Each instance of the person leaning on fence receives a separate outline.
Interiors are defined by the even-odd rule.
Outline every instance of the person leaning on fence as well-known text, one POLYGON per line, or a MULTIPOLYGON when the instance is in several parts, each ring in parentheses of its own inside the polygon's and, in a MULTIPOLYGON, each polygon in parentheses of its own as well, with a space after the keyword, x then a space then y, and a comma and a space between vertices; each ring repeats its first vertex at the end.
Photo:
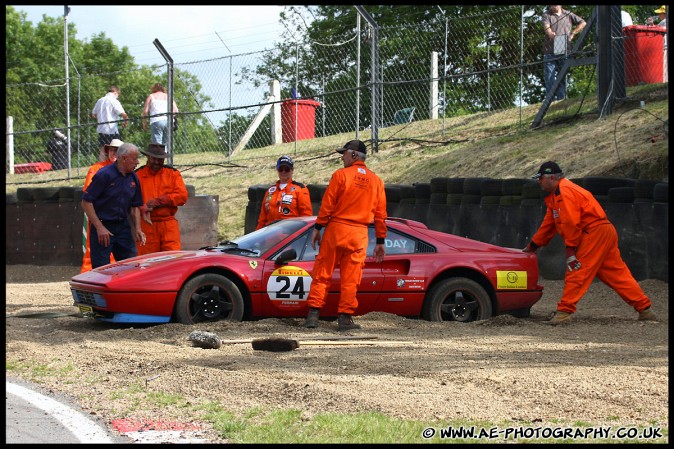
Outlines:
POLYGON ((316 243, 320 245, 312 274, 312 282, 307 302, 309 309, 304 326, 308 328, 317 328, 321 309, 325 304, 335 266, 340 265, 340 293, 338 305, 338 330, 343 331, 362 328, 359 324, 354 323, 352 316, 356 311, 358 304, 356 293, 361 280, 368 246, 368 226, 374 221, 376 242, 373 255, 375 262, 381 263, 385 255, 385 241, 387 230, 385 222, 387 216, 384 183, 376 174, 368 169, 365 164, 367 150, 365 144, 359 140, 352 140, 336 151, 341 154, 344 167, 334 172, 324 194, 314 228, 311 242, 312 248, 316 249, 316 243), (325 227, 324 233, 321 239, 321 229, 325 227))
POLYGON ((53 130, 52 135, 46 146, 48 152, 51 156, 52 164, 52 170, 64 169, 68 168, 68 145, 67 138, 60 130, 53 130))
POLYGON ((288 218, 304 216, 311 216, 313 213, 309 189, 303 184, 292 179, 294 171, 294 161, 288 156, 284 155, 279 158, 276 164, 276 170, 278 174, 279 180, 267 189, 264 200, 261 206, 256 229, 259 229, 270 224, 275 221, 288 218))
MULTIPOLYGON (((544 76, 546 93, 550 92, 555 82, 571 48, 571 42, 575 36, 584 29, 586 22, 579 16, 569 11, 562 9, 561 5, 549 5, 542 16, 542 22, 545 35, 543 51, 544 57, 544 76)), ((565 99, 566 95, 566 80, 563 79, 552 97, 552 101, 565 99)))
POLYGON ((179 207, 187 203, 188 193, 180 171, 170 166, 164 166, 165 160, 168 155, 164 146, 157 144, 149 144, 146 150, 140 150, 148 159, 146 164, 135 171, 140 181, 144 205, 141 209, 142 220, 141 228, 146 236, 146 243, 137 242, 138 255, 162 251, 181 250, 181 237, 179 223, 175 216, 179 207))
POLYGON ((576 312, 576 305, 589 288, 595 277, 613 289, 624 301, 638 312, 638 320, 658 320, 651 308, 651 302, 632 275, 620 254, 616 229, 607 218, 605 211, 591 193, 567 179, 558 164, 553 161, 549 161, 542 164, 533 178, 538 180, 543 190, 549 193, 544 199, 547 210, 541 225, 523 251, 534 252, 540 247, 548 244, 555 234, 559 234, 565 243, 566 271, 563 292, 556 311, 549 321, 554 325, 569 322, 572 314, 576 312))
MULTIPOLYGON (((86 175, 83 187, 83 191, 86 192, 95 174, 104 167, 116 162, 117 158, 117 150, 124 142, 118 139, 113 139, 110 143, 105 145, 104 148, 107 158, 105 161, 93 163, 86 175)), ((90 234, 91 236, 90 225, 86 213, 84 215, 84 227, 86 227, 86 240, 84 253, 80 272, 90 271, 92 269, 90 253, 90 234)), ((110 264, 115 262, 114 256, 111 252, 110 257, 110 264)))
MULTIPOLYGON (((168 132, 169 117, 167 116, 168 108, 168 96, 163 85, 159 83, 155 83, 151 89, 151 94, 146 98, 142 115, 142 125, 144 130, 147 130, 147 120, 149 116, 151 136, 151 143, 156 144, 167 145, 168 141, 168 132)), ((174 100, 173 103, 173 112, 177 113, 178 109, 174 100)))
POLYGON ((629 12, 625 11, 626 10, 621 10, 621 25, 623 28, 628 26, 632 26, 633 24, 633 20, 629 12))
POLYGON ((100 169, 93 178, 82 198, 82 207, 86 214, 91 225, 90 254, 93 269, 108 264, 111 252, 117 261, 137 256, 136 241, 145 242, 145 235, 141 229, 139 208, 143 205, 143 201, 140 182, 134 170, 138 164, 139 150, 134 144, 124 143, 118 148, 116 162, 100 169), (133 221, 134 228, 132 232, 129 215, 133 221))
POLYGON ((120 94, 120 89, 114 85, 109 88, 107 93, 97 101, 92 111, 92 117, 96 119, 98 123, 97 129, 98 135, 98 142, 100 147, 99 154, 99 161, 105 161, 107 157, 104 151, 104 146, 109 143, 114 139, 121 139, 118 125, 119 117, 124 118, 122 123, 125 128, 128 124, 128 116, 118 98, 120 94))

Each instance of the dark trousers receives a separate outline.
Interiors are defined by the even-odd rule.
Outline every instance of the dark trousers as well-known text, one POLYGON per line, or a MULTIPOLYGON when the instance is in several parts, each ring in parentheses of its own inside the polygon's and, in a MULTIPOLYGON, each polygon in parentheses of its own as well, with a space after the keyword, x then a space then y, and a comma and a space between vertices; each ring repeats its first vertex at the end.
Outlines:
POLYGON ((96 227, 91 226, 90 233, 90 251, 92 268, 96 268, 110 263, 110 254, 112 253, 117 261, 137 256, 137 250, 129 221, 126 219, 119 222, 103 221, 103 225, 109 230, 112 235, 110 238, 110 245, 106 248, 99 243, 96 227))

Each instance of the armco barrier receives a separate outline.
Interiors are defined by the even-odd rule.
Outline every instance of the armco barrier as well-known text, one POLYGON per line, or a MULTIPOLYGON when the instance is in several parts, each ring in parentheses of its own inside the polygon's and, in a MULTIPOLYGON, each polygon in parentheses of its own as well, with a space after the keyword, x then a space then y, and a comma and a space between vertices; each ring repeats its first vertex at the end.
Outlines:
MULTIPOLYGON (((399 208, 401 185, 387 185, 387 192, 393 192, 396 211, 409 211, 409 216, 399 216, 424 222, 429 228, 505 247, 522 248, 529 242, 541 223, 547 209, 538 186, 534 190, 529 180, 522 180, 522 198, 519 204, 480 204, 480 196, 469 192, 476 192, 485 178, 469 178, 461 194, 457 187, 464 178, 434 178, 431 183, 423 188, 430 198, 417 198, 413 208, 399 208), (448 186, 446 194, 438 190, 443 183, 448 186), (443 197, 447 197, 446 202, 440 201, 443 197)), ((621 255, 637 280, 656 279, 668 282, 668 206, 667 183, 652 183, 621 178, 595 178, 590 183, 597 184, 608 193, 611 188, 624 189, 632 185, 649 185, 658 189, 656 197, 661 201, 652 201, 620 190, 619 195, 599 195, 608 217, 613 223, 618 233, 621 255), (621 202, 629 198, 635 198, 634 202, 621 202)), ((565 273, 564 242, 557 234, 547 246, 538 250, 540 275, 546 279, 556 280, 563 279, 565 273)), ((491 187, 486 187, 487 193, 495 193, 491 187)), ((642 197, 653 196, 640 191, 642 197)), ((321 186, 313 185, 314 190, 319 191, 321 186)), ((577 184, 582 184, 584 179, 576 179, 577 184)))

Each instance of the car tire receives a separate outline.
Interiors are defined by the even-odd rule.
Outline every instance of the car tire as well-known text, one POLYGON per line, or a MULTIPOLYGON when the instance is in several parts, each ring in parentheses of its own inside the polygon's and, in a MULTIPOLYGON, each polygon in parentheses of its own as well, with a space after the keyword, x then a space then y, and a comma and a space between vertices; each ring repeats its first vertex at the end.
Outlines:
POLYGON ((450 278, 441 281, 430 289, 425 298, 422 310, 422 318, 431 321, 453 321, 466 322, 489 319, 492 315, 492 305, 489 295, 481 285, 471 279, 463 278, 450 278))
POLYGON ((204 322, 210 322, 223 320, 232 321, 241 321, 244 313, 244 302, 241 293, 236 285, 226 277, 218 274, 208 273, 199 275, 191 279, 183 285, 178 294, 174 308, 174 316, 177 322, 189 325, 204 322))

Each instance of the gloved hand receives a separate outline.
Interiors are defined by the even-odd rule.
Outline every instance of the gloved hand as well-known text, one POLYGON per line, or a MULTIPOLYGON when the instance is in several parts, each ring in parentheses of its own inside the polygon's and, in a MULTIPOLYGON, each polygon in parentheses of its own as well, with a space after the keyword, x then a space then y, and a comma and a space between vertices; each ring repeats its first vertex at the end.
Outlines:
POLYGON ((576 248, 572 247, 565 247, 566 260, 566 264, 569 271, 573 271, 581 268, 581 263, 576 257, 576 248))
POLYGON ((531 252, 535 253, 538 248, 538 246, 532 241, 528 243, 526 247, 521 250, 524 252, 531 252))

